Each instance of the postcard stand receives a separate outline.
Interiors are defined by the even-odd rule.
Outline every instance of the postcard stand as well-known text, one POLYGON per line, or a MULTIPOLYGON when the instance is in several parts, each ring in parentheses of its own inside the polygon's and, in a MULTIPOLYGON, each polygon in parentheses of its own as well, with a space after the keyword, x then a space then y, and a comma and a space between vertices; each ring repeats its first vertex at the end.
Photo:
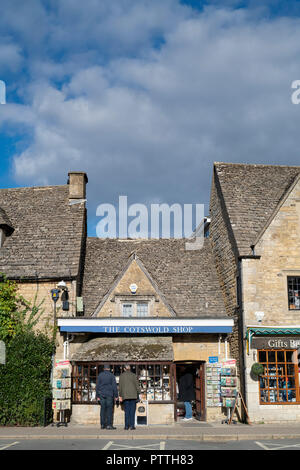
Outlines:
POLYGON ((55 365, 54 371, 53 382, 53 397, 52 406, 53 410, 57 411, 59 416, 59 420, 56 424, 56 426, 67 426, 66 417, 66 410, 71 409, 71 365, 69 361, 58 361, 55 365))
POLYGON ((237 385, 236 368, 236 364, 235 360, 230 360, 230 361, 223 363, 221 369, 220 376, 221 374, 221 394, 223 407, 227 407, 227 419, 222 421, 222 424, 226 423, 227 424, 233 423, 236 424, 236 421, 233 421, 232 418, 233 415, 232 410, 235 405, 237 394, 237 385))

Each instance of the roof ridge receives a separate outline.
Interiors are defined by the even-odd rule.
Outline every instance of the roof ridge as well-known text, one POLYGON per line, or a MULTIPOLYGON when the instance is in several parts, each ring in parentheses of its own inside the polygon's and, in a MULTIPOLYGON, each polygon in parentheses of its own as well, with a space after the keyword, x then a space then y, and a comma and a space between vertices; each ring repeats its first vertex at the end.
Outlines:
POLYGON ((292 168, 299 168, 300 171, 300 165, 286 165, 272 164, 252 163, 244 163, 238 162, 240 163, 228 162, 213 162, 214 166, 219 165, 238 166, 258 167, 265 167, 292 168))
POLYGON ((26 186, 22 187, 6 188, 0 188, 0 191, 4 191, 9 190, 9 191, 22 190, 30 190, 43 189, 62 188, 68 188, 68 185, 66 184, 64 185, 57 185, 39 186, 26 186))

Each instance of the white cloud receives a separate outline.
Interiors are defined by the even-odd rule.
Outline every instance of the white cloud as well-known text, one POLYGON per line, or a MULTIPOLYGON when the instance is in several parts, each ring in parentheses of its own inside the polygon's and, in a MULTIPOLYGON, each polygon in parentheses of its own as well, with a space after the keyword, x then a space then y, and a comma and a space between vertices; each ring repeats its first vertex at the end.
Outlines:
POLYGON ((246 11, 209 8, 198 14, 170 2, 145 2, 106 2, 98 9, 99 2, 88 1, 86 12, 77 8, 78 2, 57 2, 59 22, 51 22, 49 30, 49 48, 68 50, 65 62, 54 57, 36 56, 29 66, 35 73, 27 90, 28 103, 17 119, 27 122, 29 109, 33 136, 32 143, 21 153, 14 156, 15 176, 18 182, 39 183, 64 183, 68 170, 86 170, 89 176, 89 196, 91 205, 95 206, 102 202, 111 202, 121 194, 129 195, 129 203, 149 201, 208 203, 212 161, 235 161, 289 164, 298 164, 298 144, 300 108, 291 104, 291 82, 299 77, 300 19, 259 20, 246 11), (155 28, 166 42, 159 49, 150 47, 155 28), (99 61, 100 51, 111 39, 109 60, 99 61), (68 76, 69 80, 57 85, 51 78, 68 76), (76 38, 70 29, 73 24, 78 34, 76 38), (132 53, 135 47, 139 52, 135 58, 132 53), (98 60, 90 61, 91 53, 98 60), (89 48, 94 41, 93 52, 89 48))

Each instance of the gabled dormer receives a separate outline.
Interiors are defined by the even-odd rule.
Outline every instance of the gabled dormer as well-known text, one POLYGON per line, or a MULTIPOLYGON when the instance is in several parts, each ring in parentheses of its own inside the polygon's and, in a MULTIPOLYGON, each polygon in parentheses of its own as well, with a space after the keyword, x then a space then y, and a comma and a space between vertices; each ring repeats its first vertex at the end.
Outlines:
POLYGON ((154 280, 141 261, 135 253, 132 253, 127 263, 114 281, 109 290, 99 304, 92 316, 97 317, 156 317, 160 316, 167 317, 173 317, 177 315, 168 303, 154 280))

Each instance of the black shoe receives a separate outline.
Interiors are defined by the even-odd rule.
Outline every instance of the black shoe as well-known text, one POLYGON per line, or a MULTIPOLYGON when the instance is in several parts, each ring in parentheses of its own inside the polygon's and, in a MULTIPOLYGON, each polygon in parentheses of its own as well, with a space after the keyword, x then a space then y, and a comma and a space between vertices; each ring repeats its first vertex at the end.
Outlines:
POLYGON ((128 427, 124 427, 124 430, 128 430, 130 428, 128 427))
POLYGON ((101 425, 101 429, 106 429, 106 426, 101 425))
POLYGON ((111 430, 116 430, 116 427, 112 426, 107 426, 106 429, 111 430))
POLYGON ((136 430, 136 428, 134 427, 130 427, 130 430, 136 430))

